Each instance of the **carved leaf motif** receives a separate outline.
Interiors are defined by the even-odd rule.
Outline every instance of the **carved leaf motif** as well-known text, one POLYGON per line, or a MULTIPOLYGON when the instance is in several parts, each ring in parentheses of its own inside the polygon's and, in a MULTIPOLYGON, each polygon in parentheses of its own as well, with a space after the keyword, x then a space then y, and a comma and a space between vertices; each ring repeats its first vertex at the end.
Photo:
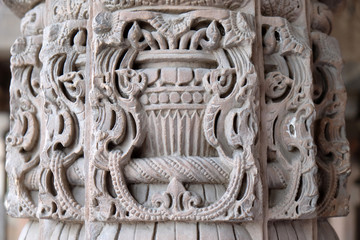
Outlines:
POLYGON ((302 8, 302 2, 299 0, 262 0, 261 3, 261 13, 265 16, 271 16, 275 17, 277 16, 282 17, 286 19, 291 22, 295 21, 299 16, 301 12, 302 8))
POLYGON ((252 30, 254 27, 253 19, 249 16, 243 13, 239 12, 231 12, 230 17, 230 18, 220 22, 222 22, 224 26, 225 30, 225 35, 223 40, 223 44, 225 48, 229 48, 234 47, 243 42, 243 41, 252 40, 255 38, 255 34, 252 30))
MULTIPOLYGON (((317 204, 318 210, 318 214, 323 217, 345 215, 349 212, 349 195, 346 190, 346 184, 348 176, 350 173, 349 144, 345 135, 345 120, 344 120, 346 96, 345 87, 341 77, 342 65, 343 64, 338 44, 336 40, 326 34, 328 32, 327 25, 318 26, 318 18, 313 19, 314 30, 311 34, 314 57, 314 102, 316 103, 317 119, 317 124, 315 130, 315 141, 318 147, 317 158, 320 196, 317 204), (322 30, 324 33, 315 30, 322 30)), ((322 24, 326 23, 332 18, 325 15, 322 24)), ((316 3, 314 7, 319 7, 316 3)))
POLYGON ((203 39, 200 40, 200 44, 204 49, 209 50, 213 50, 217 48, 218 48, 221 39, 221 35, 219 30, 217 26, 215 21, 214 21, 207 27, 206 32, 206 36, 208 40, 209 41, 207 41, 203 39))
MULTIPOLYGON (((40 153, 43 141, 42 136, 43 126, 42 128, 41 113, 43 102, 40 96, 40 74, 41 65, 39 59, 39 52, 42 46, 42 31, 43 25, 42 20, 44 4, 39 4, 27 13, 23 19, 21 28, 22 36, 16 40, 11 49, 11 65, 12 77, 10 91, 10 130, 6 140, 6 169, 9 180, 9 187, 5 205, 9 214, 15 217, 22 217, 35 218, 38 206, 39 172, 40 153)), ((29 10, 36 2, 32 1, 24 5, 25 9, 29 10)), ((18 2, 12 2, 17 6, 18 2)))
POLYGON ((264 35, 265 70, 266 78, 265 87, 268 121, 267 125, 268 135, 272 140, 268 142, 268 161, 280 171, 280 175, 287 176, 287 184, 280 188, 273 185, 270 189, 270 212, 271 218, 299 218, 309 216, 315 213, 318 194, 316 179, 317 166, 315 160, 315 147, 311 130, 315 115, 314 104, 311 99, 312 95, 311 89, 312 81, 312 76, 309 63, 310 59, 310 49, 306 41, 299 36, 300 29, 295 28, 288 20, 281 18, 267 18, 275 21, 270 25, 264 23, 263 27, 266 31, 264 35))
POLYGON ((195 194, 191 192, 186 190, 182 184, 174 178, 170 182, 168 186, 166 191, 162 193, 153 195, 152 200, 153 205, 166 211, 175 212, 185 212, 192 209, 196 207, 201 207, 202 201, 200 197, 195 194))
MULTIPOLYGON (((254 192, 257 185, 257 168, 253 151, 257 148, 244 140, 244 153, 236 153, 226 140, 224 128, 229 128, 224 122, 227 114, 232 108, 241 107, 248 98, 253 99, 256 89, 256 75, 246 78, 253 66, 250 60, 254 31, 253 16, 217 9, 215 16, 209 16, 209 10, 197 9, 188 13, 168 13, 149 11, 128 11, 111 13, 111 24, 103 24, 103 19, 99 17, 95 24, 104 30, 96 30, 94 49, 97 58, 91 94, 91 103, 95 119, 93 123, 92 141, 94 148, 92 155, 91 183, 94 187, 91 219, 121 220, 132 221, 143 219, 148 220, 202 220, 228 219, 225 212, 234 205, 243 207, 242 213, 229 215, 229 219, 252 220, 253 203, 259 200, 254 192), (188 179, 192 182, 201 181, 213 182, 220 173, 225 180, 229 177, 229 185, 222 197, 203 208, 199 197, 192 194, 179 181, 175 184, 171 179, 177 178, 188 179), (129 182, 133 181, 137 183, 143 179, 149 183, 170 181, 168 191, 161 192, 146 202, 139 202, 128 188, 129 182), (191 146, 196 153, 201 151, 201 155, 190 156, 182 142, 187 134, 194 134, 194 138, 206 141, 195 145, 217 148, 200 150, 195 146, 191 146), (180 133, 182 126, 200 127, 203 118, 203 132, 197 129, 185 134, 180 133), (108 181, 110 189, 103 187, 98 178, 107 174, 111 177, 108 181), (186 160, 175 154, 175 142, 181 143, 180 152, 185 154, 186 160), (108 208, 105 214, 98 212, 111 202, 114 207, 111 215, 108 208), (221 165, 234 168, 230 175, 217 166, 217 162, 221 165), (249 190, 244 195, 236 199, 240 186, 249 190), (212 157, 216 149, 220 157, 216 161, 208 157, 208 152, 212 157), (126 122, 122 129, 116 127, 117 119, 126 122), (118 115, 115 106, 119 106, 124 113, 124 119, 118 115), (171 166, 176 172, 163 170, 165 166, 171 166), (245 171, 250 178, 242 179, 245 171), (151 145, 151 154, 146 148, 151 145), (230 40, 225 48, 226 39, 230 40), (151 168, 143 167, 147 163, 151 168), (198 170, 203 175, 197 176, 198 170), (170 67, 165 63, 171 61, 170 67), (159 138, 170 142, 162 142, 159 138), (130 169, 128 173, 123 170, 130 169)), ((257 139, 257 117, 250 117, 246 126, 252 128, 253 132, 249 134, 250 140, 257 139)), ((254 116, 258 101, 250 101, 249 114, 254 116)))

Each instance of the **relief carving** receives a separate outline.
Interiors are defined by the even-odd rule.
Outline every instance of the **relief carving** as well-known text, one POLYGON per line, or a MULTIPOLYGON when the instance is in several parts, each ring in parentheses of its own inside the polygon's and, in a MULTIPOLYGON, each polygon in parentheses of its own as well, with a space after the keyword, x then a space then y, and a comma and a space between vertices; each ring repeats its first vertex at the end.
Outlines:
POLYGON ((300 35, 296 27, 283 18, 275 17, 265 17, 263 21, 263 37, 265 80, 264 85, 265 89, 266 115, 266 127, 268 138, 268 171, 270 182, 269 202, 271 219, 310 217, 315 211, 318 195, 316 179, 317 168, 315 160, 316 149, 313 139, 312 129, 315 116, 315 107, 311 99, 312 75, 310 67, 310 61, 311 51, 307 42, 300 35))
MULTIPOLYGON (((85 108, 85 84, 86 76, 85 72, 86 58, 87 32, 86 25, 87 21, 75 19, 71 20, 63 19, 65 22, 52 24, 44 29, 44 43, 39 57, 43 63, 43 69, 41 73, 43 94, 45 98, 44 107, 44 124, 46 124, 45 142, 41 156, 40 204, 39 211, 40 218, 45 218, 65 220, 84 220, 85 190, 84 140, 85 108)), ((81 6, 87 10, 86 4, 81 6)), ((53 1, 51 7, 58 1, 53 1)), ((79 6, 76 1, 73 6, 79 6)), ((56 8, 61 9, 61 3, 56 8)), ((55 19, 59 15, 54 15, 55 19)))
POLYGON ((42 18, 44 5, 42 4, 27 13, 21 23, 21 28, 23 36, 17 39, 11 49, 12 56, 11 61, 12 79, 10 91, 11 96, 10 105, 11 110, 10 117, 10 131, 6 138, 6 147, 7 155, 6 168, 10 185, 5 204, 10 215, 16 217, 24 217, 35 218, 38 204, 39 176, 39 167, 42 137, 42 131, 41 115, 43 102, 41 96, 40 72, 42 65, 39 59, 38 55, 42 45, 42 35, 43 23, 42 18))
POLYGON ((255 37, 253 15, 217 9, 211 9, 213 17, 209 17, 210 10, 196 10, 181 14, 168 14, 151 11, 135 11, 103 12, 96 15, 93 25, 96 35, 94 50, 96 62, 92 89, 90 93, 93 116, 92 164, 90 168, 92 191, 91 218, 99 220, 149 220, 153 221, 168 220, 195 220, 202 221, 231 219, 238 220, 248 220, 254 217, 253 205, 260 200, 256 192, 259 185, 257 160, 258 118, 257 77, 250 59, 252 52, 252 43, 255 37), (197 192, 189 191, 193 184, 217 183, 227 185, 222 196, 211 203, 206 203, 197 192), (148 200, 143 203, 138 202, 128 188, 129 183, 146 184, 163 184, 163 190, 148 196, 148 200))
POLYGON ((122 9, 138 7, 147 7, 147 6, 151 7, 155 6, 159 8, 166 6, 166 7, 171 6, 181 6, 183 9, 189 6, 196 7, 213 7, 229 9, 233 10, 242 7, 246 6, 249 0, 195 0, 197 1, 191 0, 127 0, 123 1, 117 0, 99 0, 108 10, 112 11, 122 9))
POLYGON ((345 115, 346 93, 344 83, 342 79, 341 74, 343 63, 337 40, 329 36, 331 29, 331 21, 332 17, 331 12, 326 5, 318 2, 314 2, 313 7, 318 10, 318 14, 313 14, 312 25, 313 29, 311 35, 314 62, 313 69, 314 83, 313 98, 316 105, 317 118, 316 119, 315 140, 318 148, 317 155, 319 189, 318 216, 340 216, 348 214, 349 208, 349 195, 346 191, 346 185, 347 179, 350 173, 350 167, 349 144, 345 135, 345 115))
POLYGON ((332 15, 327 5, 315 1, 295 0, 177 0, 96 0, 65 0, 27 1, 5 0, 8 5, 23 15, 21 26, 22 36, 17 39, 12 48, 12 69, 10 131, 7 137, 7 155, 6 168, 9 179, 9 190, 6 203, 9 215, 31 218, 22 235, 26 239, 48 238, 53 239, 253 239, 311 239, 319 232, 318 236, 336 237, 325 218, 347 214, 348 210, 347 178, 350 172, 349 147, 344 130, 345 89, 341 77, 342 61, 337 41, 330 36, 332 15))

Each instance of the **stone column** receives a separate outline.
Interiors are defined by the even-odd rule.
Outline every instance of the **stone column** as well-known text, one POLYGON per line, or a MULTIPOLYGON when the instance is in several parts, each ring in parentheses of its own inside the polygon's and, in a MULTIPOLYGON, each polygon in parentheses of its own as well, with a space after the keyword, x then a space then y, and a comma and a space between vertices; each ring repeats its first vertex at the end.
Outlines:
POLYGON ((348 211, 348 197, 345 184, 350 171, 348 143, 344 133, 344 114, 346 95, 341 76, 342 60, 336 40, 330 37, 332 14, 325 1, 304 0, 95 0, 26 0, 2 0, 22 18, 21 35, 12 47, 11 122, 7 143, 6 169, 9 177, 9 188, 6 204, 10 216, 31 218, 19 239, 205 239, 252 239, 338 239, 326 219, 330 217, 346 215, 348 211))

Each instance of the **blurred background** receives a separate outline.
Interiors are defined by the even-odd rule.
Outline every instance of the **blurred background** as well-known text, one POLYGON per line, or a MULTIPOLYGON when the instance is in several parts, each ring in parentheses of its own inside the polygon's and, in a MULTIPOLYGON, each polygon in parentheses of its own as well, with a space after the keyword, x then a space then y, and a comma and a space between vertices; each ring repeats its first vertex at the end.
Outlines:
MULTIPOLYGON (((347 126, 347 135, 350 142, 352 166, 352 173, 348 182, 348 190, 351 194, 350 205, 350 213, 347 217, 330 219, 331 223, 337 232, 341 240, 360 240, 360 0, 348 0, 338 8, 334 15, 333 28, 333 34, 339 41, 345 63, 343 71, 343 76, 348 93, 348 99, 346 115, 347 126)), ((0 0, 0 240, 16 240, 27 220, 10 218, 5 213, 3 203, 6 190, 6 176, 4 171, 5 153, 4 139, 9 127, 8 123, 9 113, 9 95, 8 91, 11 77, 10 68, 10 47, 15 40, 20 34, 20 20, 4 6, 0 0)))

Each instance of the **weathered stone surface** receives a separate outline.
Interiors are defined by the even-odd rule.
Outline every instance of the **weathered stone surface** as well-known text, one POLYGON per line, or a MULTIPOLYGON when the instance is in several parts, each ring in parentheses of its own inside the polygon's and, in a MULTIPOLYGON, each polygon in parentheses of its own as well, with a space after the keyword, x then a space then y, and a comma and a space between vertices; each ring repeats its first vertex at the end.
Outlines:
POLYGON ((21 239, 83 239, 267 239, 320 239, 325 236, 337 238, 325 221, 317 219, 347 214, 348 209, 345 183, 350 170, 348 143, 344 134, 344 112, 346 95, 341 76, 342 61, 335 38, 330 37, 332 13, 324 3, 303 0, 155 1, 124 1, 48 0, 25 13, 21 26, 22 34, 12 48, 11 124, 8 139, 7 170, 11 181, 7 201, 8 211, 12 216, 32 218, 21 239))

